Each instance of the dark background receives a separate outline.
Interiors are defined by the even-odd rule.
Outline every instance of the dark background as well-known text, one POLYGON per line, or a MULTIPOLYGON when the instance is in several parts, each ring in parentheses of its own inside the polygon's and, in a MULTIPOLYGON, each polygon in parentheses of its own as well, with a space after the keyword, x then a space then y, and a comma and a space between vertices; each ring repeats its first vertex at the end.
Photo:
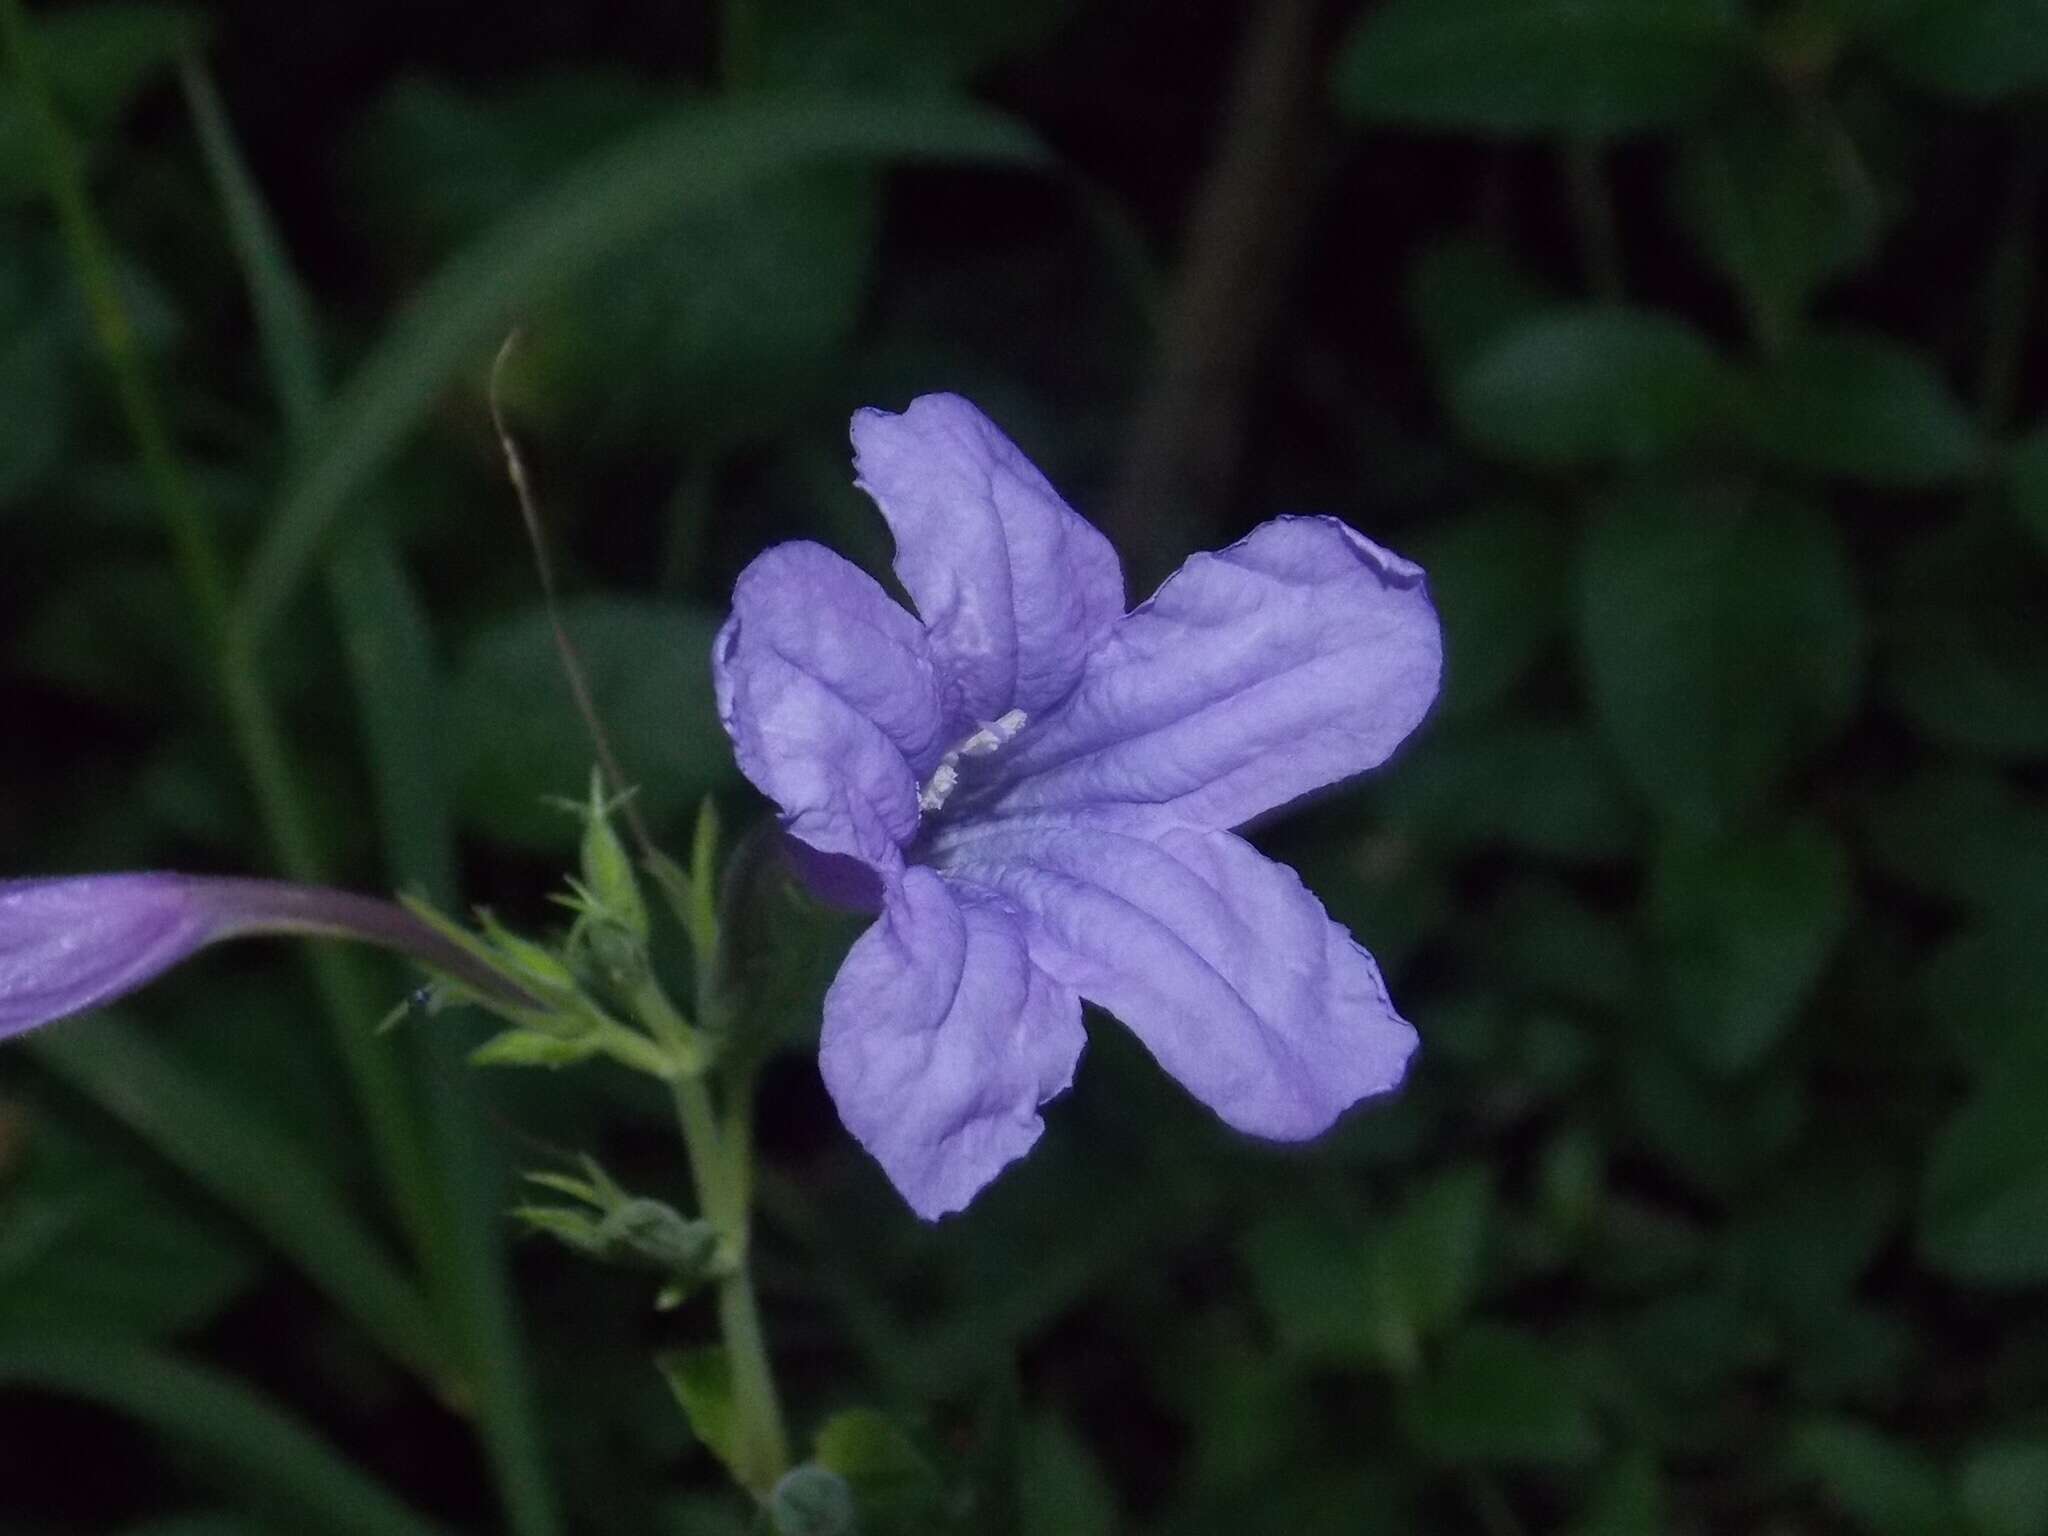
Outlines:
MULTIPOLYGON (((484 401, 489 359, 519 322, 505 395, 554 533, 574 631, 645 811, 679 852, 706 793, 734 833, 758 816, 710 710, 706 649, 734 575, 774 539, 810 535, 884 571, 882 524, 849 483, 847 414, 945 388, 977 399, 1122 548, 1137 596, 1182 559, 1284 511, 1330 511, 1429 567, 1447 627, 1448 685, 1438 712, 1390 768, 1259 833, 1381 959, 1424 1044, 1410 1087, 1302 1150, 1227 1135, 1105 1018, 1039 1149, 958 1219, 918 1224, 836 1123, 811 1054, 819 995, 853 929, 772 888, 744 909, 748 1027, 780 1044, 763 1084, 759 1282, 797 1439, 849 1407, 891 1416, 855 1480, 871 1530, 2048 1534, 2048 802, 2048 459, 2039 284, 2048 10, 2039 0, 1388 0, 1383 5, 793 0, 516 6, 445 3, 35 6, 24 26, 90 203, 66 225, 18 42, 0 84, 0 859, 9 874, 158 866, 293 874, 480 904, 537 931, 571 857, 590 751, 559 673, 484 401), (268 257, 218 183, 239 161, 280 237, 268 257), (244 631, 210 591, 192 530, 267 621, 244 631), (288 761, 251 775, 252 719, 269 712, 288 761), (276 343, 292 283, 306 295, 309 347, 276 343)), ((683 1201, 688 1181, 658 1096, 613 1070, 467 1072, 477 1020, 417 1019, 373 1045, 432 1144, 443 1236, 469 1255, 437 1306, 480 1364, 450 1402, 363 1321, 404 1249, 406 1188, 374 1156, 342 1056, 411 985, 394 969, 315 974, 287 948, 213 954, 111 1016, 57 1027, 0 1057, 0 1529, 75 1532, 735 1531, 750 1525, 650 1361, 711 1331, 701 1303, 656 1315, 652 1281, 510 1235, 511 1174, 589 1151, 633 1188, 683 1201)))

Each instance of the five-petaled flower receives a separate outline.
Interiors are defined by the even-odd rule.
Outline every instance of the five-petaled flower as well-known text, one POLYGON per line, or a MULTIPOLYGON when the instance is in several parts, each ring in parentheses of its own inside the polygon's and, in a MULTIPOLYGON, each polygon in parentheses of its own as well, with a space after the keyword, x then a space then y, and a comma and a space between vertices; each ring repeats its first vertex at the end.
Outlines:
POLYGON ((1358 1100, 1396 1087, 1416 1042, 1369 956, 1286 868, 1266 860, 1230 829, 1386 759, 1434 702, 1441 670, 1441 632, 1419 569, 1329 517, 1276 518, 1221 552, 1198 555, 1129 613, 1114 551, 988 419, 962 398, 934 394, 898 414, 864 410, 852 422, 858 484, 876 501, 896 540, 894 568, 923 622, 840 556, 807 541, 772 547, 743 572, 713 656, 720 711, 744 772, 777 806, 818 881, 862 889, 879 918, 854 945, 825 998, 821 1069, 844 1121, 918 1213, 930 1219, 961 1208, 1041 1135, 1040 1105, 1067 1088, 1083 1045, 1082 998, 1118 1016, 1172 1075, 1236 1129, 1283 1141, 1314 1137, 1358 1100))

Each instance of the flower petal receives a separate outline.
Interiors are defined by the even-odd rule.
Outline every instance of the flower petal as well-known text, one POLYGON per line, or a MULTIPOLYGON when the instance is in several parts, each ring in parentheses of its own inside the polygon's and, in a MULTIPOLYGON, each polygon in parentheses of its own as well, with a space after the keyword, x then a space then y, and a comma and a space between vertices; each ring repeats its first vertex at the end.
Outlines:
POLYGON ((95 1007, 139 988, 224 934, 224 912, 206 894, 204 883, 171 874, 122 874, 0 882, 0 1038, 95 1007))
POLYGON ((822 853, 850 855, 880 870, 900 868, 900 848, 917 830, 919 780, 942 756, 942 723, 930 650, 918 622, 858 568, 818 544, 801 542, 778 545, 751 562, 736 584, 733 612, 714 644, 713 667, 719 710, 743 773, 781 808, 790 833, 822 853))
POLYGON ((1085 1040, 1077 997, 1030 962, 1016 916, 1001 899, 979 890, 955 890, 928 868, 909 869, 882 919, 855 943, 826 997, 820 1059, 824 1077, 847 1127, 880 1164, 915 1212, 929 1220, 962 1208, 1006 1166, 1031 1148, 1043 1130, 1037 1107, 1067 1087, 1085 1040))
POLYGON ((901 415, 871 409, 858 412, 851 422, 858 484, 874 499, 897 540, 895 571, 924 618, 945 683, 947 723, 956 737, 1017 708, 1034 715, 1064 697, 1079 678, 1087 658, 1124 610, 1123 578, 1115 553, 1102 535, 1069 508, 1022 452, 980 410, 956 395, 918 397, 901 415))
POLYGON ((1268 860, 1231 833, 1187 826, 1156 810, 1011 817, 948 830, 933 855, 955 885, 977 884, 1006 898, 1023 914, 1030 957, 1051 976, 1113 1013, 1137 1034, 1164 1068, 1234 1128, 1283 1141, 1312 1138, 1354 1102, 1397 1086, 1416 1042, 1413 1029, 1393 1010, 1375 961, 1325 911, 1292 870, 1268 860))
POLYGON ((1237 826, 1292 799, 1376 766, 1416 727, 1436 697, 1442 666, 1440 627, 1419 568, 1374 544, 1334 518, 1276 518, 1222 552, 1196 555, 1107 636, 1071 698, 1024 734, 1001 761, 1004 785, 993 803, 1011 811, 1109 804, 1150 804, 1169 808, 1184 822, 1217 829, 1237 826))

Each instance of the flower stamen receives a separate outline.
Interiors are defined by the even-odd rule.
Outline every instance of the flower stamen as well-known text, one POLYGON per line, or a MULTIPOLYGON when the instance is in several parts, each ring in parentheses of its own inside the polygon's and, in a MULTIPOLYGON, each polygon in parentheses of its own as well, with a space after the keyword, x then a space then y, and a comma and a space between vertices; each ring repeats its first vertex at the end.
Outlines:
POLYGON ((992 756, 1016 737, 1028 723, 1028 715, 1022 709, 1012 709, 993 722, 984 722, 978 730, 945 754, 929 780, 920 790, 919 805, 921 813, 930 814, 941 809, 958 785, 960 759, 992 756))

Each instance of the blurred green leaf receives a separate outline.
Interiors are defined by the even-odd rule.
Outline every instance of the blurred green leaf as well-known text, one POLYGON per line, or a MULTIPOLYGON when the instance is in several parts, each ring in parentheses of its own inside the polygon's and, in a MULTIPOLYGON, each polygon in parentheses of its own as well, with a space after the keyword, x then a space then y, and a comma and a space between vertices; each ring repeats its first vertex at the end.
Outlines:
POLYGON ((1430 246, 1416 261, 1406 279, 1405 296, 1423 350, 1440 389, 1448 396, 1464 369, 1504 334, 1552 306, 1556 297, 1527 273, 1499 245, 1474 239, 1454 238, 1430 246))
POLYGON ((27 1125, 28 1148, 23 1165, 0 1190, 0 1316, 16 1337, 39 1337, 75 1331, 106 1339, 162 1337, 195 1327, 212 1317, 250 1282, 258 1265, 249 1246, 208 1212, 179 1198, 158 1170, 87 1139, 52 1118, 38 1118, 27 1125))
POLYGON ((1018 1536, 1111 1536, 1126 1528, 1115 1491, 1093 1454, 1063 1418, 1041 1414, 1025 1421, 1018 1445, 1018 1536))
MULTIPOLYGON (((0 399, 9 403, 0 425, 0 512, 49 485, 69 446, 77 404, 79 356, 61 275, 47 241, 31 229, 0 213, 0 399)), ((0 147, 0 184, 9 175, 4 147, 0 147)), ((31 178, 40 188, 40 173, 31 171, 31 178)))
POLYGON ((1445 687, 1436 712, 1439 720, 1482 714, 1495 705, 1532 667, 1565 624, 1568 556, 1562 529, 1538 510, 1523 506, 1498 505, 1481 508, 1427 532, 1412 551, 1428 573, 1430 589, 1446 631, 1445 687))
POLYGON ((154 1150, 245 1220, 292 1262, 374 1341, 401 1363, 437 1379, 444 1366, 438 1329, 423 1299, 307 1155, 271 1126, 246 1112, 212 1082, 192 1075, 142 1033, 114 1016, 104 1015, 37 1036, 30 1046, 45 1065, 136 1132, 154 1150))
POLYGON ((316 441, 296 468, 243 588, 245 626, 259 640, 299 587, 332 523, 429 411, 444 388, 501 342, 510 316, 563 290, 635 239, 661 228, 681 213, 802 165, 931 159, 1034 163, 1041 151, 1028 134, 1011 120, 947 101, 837 101, 808 95, 799 101, 764 96, 686 109, 583 162, 465 246, 443 266, 391 326, 332 403, 316 441))
POLYGON ((842 1478, 855 1494, 864 1530, 892 1529, 929 1520, 941 1491, 936 1469, 893 1419, 875 1410, 857 1409, 834 1414, 817 1432, 814 1451, 817 1462, 842 1478))
POLYGON ((1739 10, 1727 0, 1392 0, 1366 11, 1342 47, 1334 82, 1339 106, 1355 118, 1388 119, 1432 127, 1498 133, 1619 134, 1677 124, 1703 112, 1740 73, 1745 39, 1739 10))
POLYGON ((1046 41, 1075 8, 1074 0, 1022 0, 998 6, 959 5, 949 0, 756 0, 747 21, 751 57, 742 56, 734 83, 755 86, 908 91, 937 88, 975 74, 1006 57, 1046 41))
POLYGON ((1953 1279, 1993 1287, 2019 1287, 2048 1280, 2048 1137, 2042 1134, 2041 1106, 2048 1101, 2048 999, 2035 996, 2026 1025, 1999 1054, 1981 1089, 1949 1119, 1932 1147, 1921 1192, 1919 1251, 1926 1264, 1953 1279))
POLYGON ((1369 1298, 1367 1269, 1359 1232, 1307 1208, 1282 1208, 1252 1228, 1242 1239, 1239 1251, 1250 1272, 1254 1288, 1282 1347, 1306 1358, 1348 1363, 1378 1363, 1383 1355, 1369 1298))
POLYGON ((1615 461, 1635 464, 1667 455, 1710 430, 1722 406, 1726 371, 1711 345, 1684 321, 1660 312, 1607 305, 1556 307, 1509 328, 1476 354, 1456 379, 1451 404, 1464 431, 1482 447, 1506 457, 1549 468, 1615 461))
POLYGON ((1365 1252, 1376 1319, 1375 1332, 1392 1365, 1406 1369, 1418 1358, 1419 1346, 1459 1322, 1476 1297, 1482 1277, 1482 1260, 1493 1208, 1493 1181, 1484 1167, 1455 1167, 1432 1177, 1367 1237, 1365 1252))
MULTIPOLYGON (((529 339, 507 373, 508 388, 560 416, 588 450, 635 440, 725 443, 774 426, 805 406, 812 383, 834 366, 866 292, 880 219, 875 177, 861 167, 813 166, 772 174, 689 208, 602 262, 524 323, 529 339)), ((377 108, 359 147, 360 181, 379 206, 394 250, 430 234, 436 251, 514 209, 531 186, 563 174, 583 155, 659 119, 673 98, 626 75, 545 75, 529 85, 483 100, 424 81, 404 81, 377 108)))
POLYGON ((1635 1364, 1635 1373, 1660 1395, 1694 1407, 1727 1397, 1744 1374, 1758 1370, 1769 1358, 1769 1338, 1752 1310, 1723 1287, 1709 1284, 1655 1297, 1621 1322, 1616 1343, 1635 1364))
POLYGON ((2048 754, 2048 629, 2032 620, 2048 601, 2048 572, 2021 534, 2004 519, 1982 516, 1945 520, 1895 549, 1888 574, 1889 602, 1882 634, 1882 674, 1892 703, 1917 729, 1941 745, 1996 757, 2030 757, 2048 754))
POLYGON ((1600 1012, 1623 1013, 1637 1003, 1643 979, 1636 937, 1629 927, 1584 902, 1561 882, 1527 877, 1504 891, 1498 903, 1487 938, 1492 954, 1504 976, 1531 997, 1569 1002, 1600 1012))
POLYGON ((1979 1536, 2048 1536, 2048 1438, 2001 1437, 1979 1445, 1964 1458, 1958 1476, 1959 1502, 1979 1536))
MULTIPOLYGON (((51 93, 71 126, 89 140, 105 134, 144 88, 166 72, 180 54, 199 48, 208 26, 199 14, 188 7, 131 0, 100 0, 37 13, 35 43, 51 93)), ((20 110, 18 90, 11 79, 0 79, 0 205, 40 200, 45 188, 30 118, 20 110)))
POLYGON ((1667 838, 1654 867, 1651 910, 1666 955, 1666 1021, 1695 1059, 1716 1072, 1735 1074, 1750 1068, 1778 1042, 1815 984, 1846 928, 1851 896, 1849 860, 1829 830, 1814 819, 1800 819, 1776 830, 1721 843, 1680 834, 1667 838))
POLYGON ((1871 1536, 1955 1536, 1960 1524, 1939 1468, 1912 1446, 1847 1419, 1817 1419, 1794 1427, 1789 1449, 1792 1464, 1820 1482, 1830 1504, 1871 1536))
POLYGON ((1976 426, 1939 373, 1920 355, 1876 333, 1839 330, 1797 338, 1754 378, 1743 409, 1745 434, 1753 450, 1771 464, 1809 475, 1852 480, 1887 489, 1909 489, 1950 483, 1975 473, 1983 462, 1983 445, 1976 426))
POLYGON ((1871 35, 1887 65, 1903 78, 1928 89, 1980 102, 2048 83, 2048 4, 2041 0, 1900 0, 1883 8, 1886 13, 1871 35))
MULTIPOLYGON (((509 844, 557 853, 573 851, 581 831, 575 818, 544 802, 550 795, 576 797, 587 784, 593 749, 564 676, 546 611, 539 607, 479 631, 456 667, 450 685, 449 730, 461 813, 469 825, 509 844)), ((594 702, 644 814, 655 824, 676 823, 692 813, 707 792, 732 780, 731 758, 711 695, 710 648, 718 620, 707 614, 641 599, 594 597, 565 603, 561 618, 587 669, 594 702)))
POLYGON ((1862 261, 1873 251, 1881 218, 1875 189, 1853 141, 1825 101, 1803 99, 1794 106, 1776 95, 1763 96, 1725 113, 1686 137, 1677 166, 1677 210, 1699 245, 1739 292, 1766 342, 1790 335, 1813 292, 1862 261))
POLYGON ((2019 903, 2048 905, 2048 807, 2020 793, 2007 777, 1980 767, 1947 764, 1922 771, 1896 788, 1871 798, 1862 809, 1862 840, 1870 860, 1885 873, 1916 890, 1954 904, 1988 910, 2019 903))
POLYGON ((1390 819, 1403 830, 1457 846, 1496 843, 1538 855, 1569 860, 1614 860, 1634 849, 1639 824, 1612 760, 1594 736, 1574 727, 1504 721, 1494 725, 1437 731, 1399 758, 1380 790, 1390 819))
POLYGON ((10 1312, 8 1337, 0 1338, 0 1383, 66 1393, 132 1417, 203 1462, 221 1491, 275 1513, 280 1526, 306 1536, 446 1536, 445 1528, 413 1513, 274 1404, 231 1379, 138 1344, 108 1341, 95 1327, 78 1337, 18 1334, 10 1312))
POLYGON ((1401 1405, 1402 1424, 1419 1450, 1433 1458, 1457 1465, 1545 1465, 1584 1462, 1599 1453, 1599 1435, 1571 1362, 1554 1346, 1530 1333, 1482 1323, 1451 1337, 1438 1361, 1406 1390, 1401 1405))
POLYGON ((1597 718, 1638 788, 1675 822, 1709 832, 1751 808, 1790 766, 1835 735, 1852 712, 1860 680, 1861 622, 1839 533, 1830 522, 1798 504, 1772 499, 1746 504, 1710 487, 1641 485, 1614 496, 1589 533, 1580 573, 1581 637, 1597 718))
POLYGON ((732 1471, 736 1432, 732 1372, 729 1358, 722 1346, 705 1346, 659 1355, 656 1363, 699 1441, 732 1471))
POLYGON ((2048 1015, 2041 1003, 2048 995, 2048 948, 2040 940, 2048 919, 2048 900, 2036 900, 1989 915, 1938 947, 1920 974, 1921 1007, 1961 1051, 1965 1061, 1981 1075, 1996 1071, 2000 1059, 2019 1039, 2048 1032, 2048 1015))
POLYGON ((1572 1528, 1571 1536, 1662 1536, 1667 1529, 1666 1500, 1663 1479, 1656 1459, 1646 1454, 1635 1454, 1616 1462, 1597 1482, 1584 1518, 1572 1528))
POLYGON ((1794 1144, 1807 1119, 1804 1080, 1789 1070, 1767 1071, 1737 1086, 1710 1082, 1658 1050, 1646 1047, 1634 1053, 1623 1091, 1638 1136, 1668 1169, 1697 1189, 1726 1199, 1760 1176, 1794 1144))
POLYGON ((2021 520, 2040 544, 2044 552, 2048 554, 2048 427, 2042 427, 2029 434, 2009 450, 2005 462, 2006 489, 2010 501, 2021 520))

